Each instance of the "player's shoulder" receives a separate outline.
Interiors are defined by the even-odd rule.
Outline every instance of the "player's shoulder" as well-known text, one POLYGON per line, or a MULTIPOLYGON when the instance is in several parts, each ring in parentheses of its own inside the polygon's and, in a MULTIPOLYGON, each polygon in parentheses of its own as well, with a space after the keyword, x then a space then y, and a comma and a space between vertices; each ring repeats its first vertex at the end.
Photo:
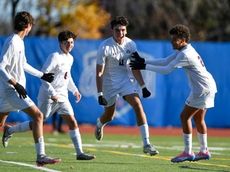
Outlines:
POLYGON ((187 55, 188 56, 192 55, 197 54, 197 52, 191 44, 189 44, 180 52, 183 54, 187 55))
POLYGON ((110 37, 106 39, 101 42, 100 46, 109 46, 113 44, 113 39, 114 38, 110 37))
POLYGON ((110 49, 108 48, 113 46, 115 41, 114 41, 112 37, 111 37, 109 38, 108 38, 102 41, 99 47, 99 51, 101 49, 110 49))
POLYGON ((58 52, 55 52, 51 53, 48 57, 49 60, 54 61, 58 61, 59 57, 60 57, 60 53, 58 52))
POLYGON ((135 42, 133 40, 128 37, 126 37, 123 39, 127 42, 135 42))
POLYGON ((192 61, 194 60, 194 56, 198 56, 199 55, 196 50, 195 50, 191 44, 189 44, 180 51, 179 52, 177 55, 177 59, 178 58, 186 59, 190 61, 192 60, 192 61))
POLYGON ((13 34, 11 35, 6 39, 6 43, 11 44, 17 46, 19 43, 20 42, 23 40, 16 34, 13 34))
POLYGON ((61 55, 60 54, 59 52, 54 52, 49 55, 49 56, 53 58, 55 58, 61 55))

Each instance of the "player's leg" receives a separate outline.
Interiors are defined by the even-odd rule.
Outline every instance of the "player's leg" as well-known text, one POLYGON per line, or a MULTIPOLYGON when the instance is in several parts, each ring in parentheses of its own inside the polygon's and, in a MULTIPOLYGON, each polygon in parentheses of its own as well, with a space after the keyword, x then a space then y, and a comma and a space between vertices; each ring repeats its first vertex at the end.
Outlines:
POLYGON ((57 119, 57 131, 60 133, 65 133, 64 129, 62 127, 63 121, 63 117, 62 119, 61 117, 57 119))
MULTIPOLYGON (((26 122, 19 123, 15 125, 9 127, 8 129, 8 133, 12 134, 15 133, 28 131, 33 129, 32 128, 33 122, 31 121, 24 121, 26 122)), ((56 104, 54 103, 44 102, 40 102, 39 100, 38 104, 40 105, 38 105, 39 109, 41 109, 43 113, 44 116, 43 119, 44 120, 49 117, 52 113, 52 111, 51 110, 55 108, 56 104)))
POLYGON ((100 141, 101 139, 102 141, 103 135, 103 129, 105 125, 109 122, 113 120, 115 113, 115 103, 112 104, 112 105, 104 107, 104 112, 101 117, 97 119, 97 121, 95 131, 95 135, 96 139, 100 141))
MULTIPOLYGON (((0 109, 9 112, 24 109, 30 106, 34 105, 33 101, 28 97, 24 99, 19 98, 18 94, 13 90, 9 90, 7 93, 7 95, 3 95, 6 97, 1 97, 0 101, 1 103, 1 107, 0 109)), ((6 147, 8 146, 9 139, 11 138, 14 132, 21 132, 29 130, 29 121, 15 125, 11 126, 7 125, 4 127, 4 132, 2 140, 3 146, 6 147)))
POLYGON ((193 152, 192 151, 192 123, 191 118, 197 113, 199 109, 186 105, 185 106, 180 116, 182 126, 183 134, 184 146, 184 150, 182 153, 175 157, 170 160, 173 162, 177 162, 190 161, 194 160, 195 156, 193 152))
POLYGON ((57 134, 57 113, 55 113, 53 114, 51 120, 52 118, 52 125, 53 133, 56 134, 57 134))
POLYGON ((3 127, 4 125, 3 132, 2 141, 3 147, 7 147, 8 146, 8 142, 9 140, 12 136, 13 135, 8 132, 8 128, 10 127, 9 125, 5 125, 5 122, 7 117, 9 113, 10 112, 6 112, 4 113, 0 113, 0 127, 3 127))
POLYGON ((69 135, 71 139, 75 149, 76 153, 76 159, 79 160, 90 160, 95 159, 95 156, 93 155, 84 153, 82 146, 82 141, 80 131, 76 120, 74 116, 75 115, 63 114, 61 116, 65 121, 69 128, 69 135))
POLYGON ((4 113, 0 113, 0 127, 3 127, 5 123, 7 117, 9 113, 10 112, 6 112, 4 113))
POLYGON ((207 127, 205 121, 205 115, 207 110, 205 109, 201 109, 194 115, 194 119, 197 130, 197 135, 200 145, 200 151, 195 156, 195 161, 206 159, 210 159, 211 157, 211 155, 208 149, 207 134, 207 127))
POLYGON ((41 111, 37 108, 38 107, 34 105, 22 110, 26 113, 30 116, 31 116, 33 120, 32 123, 32 131, 35 143, 35 147, 37 155, 37 161, 36 161, 38 166, 42 166, 46 164, 53 164, 57 163, 61 161, 62 160, 58 158, 54 158, 48 157, 45 153, 45 146, 43 134, 43 115, 41 111))
POLYGON ((159 153, 155 148, 155 147, 150 144, 149 135, 149 130, 147 121, 145 113, 139 97, 138 94, 134 93, 135 94, 130 94, 122 97, 133 107, 133 108, 135 112, 137 120, 137 124, 140 129, 141 134, 143 143, 143 152, 146 153, 150 154, 151 156, 159 153))

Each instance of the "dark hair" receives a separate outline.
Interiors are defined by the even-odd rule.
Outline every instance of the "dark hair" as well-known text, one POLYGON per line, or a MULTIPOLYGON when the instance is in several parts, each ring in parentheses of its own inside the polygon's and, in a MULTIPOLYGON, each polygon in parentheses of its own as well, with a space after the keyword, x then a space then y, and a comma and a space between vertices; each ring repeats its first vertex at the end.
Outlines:
POLYGON ((15 17, 14 20, 14 29, 17 31, 22 31, 26 29, 24 28, 27 28, 29 24, 34 24, 34 20, 30 13, 29 13, 25 11, 21 11, 23 12, 18 12, 15 17))
POLYGON ((175 35, 179 37, 179 38, 183 38, 187 41, 185 42, 189 42, 190 38, 190 31, 188 27, 184 25, 180 24, 178 24, 174 26, 170 29, 169 34, 171 35, 175 35))
POLYGON ((60 32, 58 36, 58 41, 60 42, 68 40, 69 38, 73 38, 75 40, 77 36, 78 35, 76 35, 72 32, 68 30, 67 30, 60 32))
POLYGON ((110 22, 111 28, 112 29, 117 25, 128 26, 129 23, 126 17, 122 16, 118 16, 116 17, 110 22))

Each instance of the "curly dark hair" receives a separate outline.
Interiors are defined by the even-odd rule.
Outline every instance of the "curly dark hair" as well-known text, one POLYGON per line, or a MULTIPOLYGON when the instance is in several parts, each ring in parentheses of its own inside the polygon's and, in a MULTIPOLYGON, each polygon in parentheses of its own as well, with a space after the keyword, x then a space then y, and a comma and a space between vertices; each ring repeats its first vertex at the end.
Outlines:
POLYGON ((175 35, 179 37, 179 38, 183 38, 187 41, 185 42, 189 42, 190 38, 190 31, 188 27, 184 25, 180 24, 178 24, 174 26, 169 30, 169 34, 171 35, 175 35))
POLYGON ((112 29, 117 25, 128 26, 129 24, 128 19, 126 17, 122 16, 117 16, 111 21, 110 26, 111 24, 111 29, 112 29))
POLYGON ((22 31, 26 28, 27 28, 29 24, 33 24, 32 25, 34 24, 34 20, 32 16, 29 12, 23 11, 22 12, 18 12, 14 18, 14 29, 17 31, 22 31))
POLYGON ((69 38, 73 38, 75 40, 77 36, 77 35, 72 32, 68 30, 67 30, 60 32, 58 35, 58 41, 60 42, 68 40, 69 38))

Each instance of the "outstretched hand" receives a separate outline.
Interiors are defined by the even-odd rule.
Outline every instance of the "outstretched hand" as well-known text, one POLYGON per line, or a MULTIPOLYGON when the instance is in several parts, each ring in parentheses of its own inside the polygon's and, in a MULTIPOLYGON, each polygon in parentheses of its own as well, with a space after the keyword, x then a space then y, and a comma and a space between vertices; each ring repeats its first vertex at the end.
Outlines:
POLYGON ((131 58, 132 57, 130 62, 129 65, 133 70, 138 70, 145 69, 146 65, 145 63, 145 59, 139 56, 140 55, 136 52, 135 52, 131 54, 131 58))
POLYGON ((129 63, 129 65, 132 69, 133 70, 142 70, 146 69, 146 64, 144 63, 139 62, 134 60, 130 60, 132 61, 129 63))
POLYGON ((141 57, 140 56, 138 53, 139 52, 135 52, 131 54, 131 58, 132 56, 131 60, 136 61, 140 63, 145 63, 145 59, 141 57))
POLYGON ((44 73, 42 77, 40 78, 50 83, 54 80, 54 73, 44 73))

